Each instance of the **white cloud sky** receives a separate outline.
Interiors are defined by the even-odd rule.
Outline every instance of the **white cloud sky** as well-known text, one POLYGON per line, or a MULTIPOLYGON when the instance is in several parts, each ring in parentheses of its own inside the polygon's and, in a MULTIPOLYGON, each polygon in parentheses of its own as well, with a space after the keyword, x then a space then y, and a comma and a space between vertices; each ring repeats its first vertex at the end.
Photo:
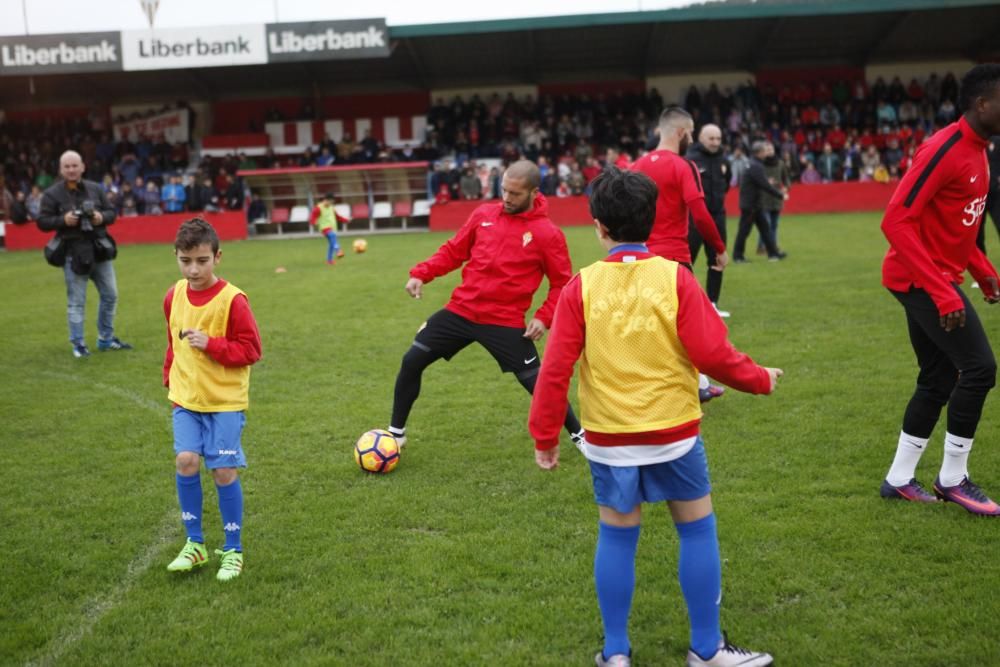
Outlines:
MULTIPOLYGON (((480 2, 457 2, 451 0, 366 0, 357 3, 344 0, 160 0, 155 25, 164 28, 361 18, 385 18, 389 26, 514 18, 656 10, 698 4, 697 0, 575 0, 571 3, 530 0, 511 0, 480 2)), ((148 28, 148 24, 139 0, 0 0, 0 35, 114 31, 148 28)))

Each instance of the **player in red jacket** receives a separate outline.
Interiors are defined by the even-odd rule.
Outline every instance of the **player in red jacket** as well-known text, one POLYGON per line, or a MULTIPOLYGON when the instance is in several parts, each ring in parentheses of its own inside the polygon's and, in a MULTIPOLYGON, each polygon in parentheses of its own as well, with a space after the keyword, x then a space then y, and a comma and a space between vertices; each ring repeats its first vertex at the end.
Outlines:
MULTIPOLYGON (((395 385, 393 410, 389 430, 401 445, 406 443, 405 427, 412 405, 418 398, 423 370, 442 357, 448 360, 474 341, 488 350, 504 372, 512 372, 529 393, 533 392, 541 362, 533 341, 540 340, 551 325, 558 296, 573 273, 564 234, 548 217, 548 204, 539 190, 540 174, 537 165, 524 159, 511 165, 502 177, 502 203, 486 204, 474 210, 465 225, 430 258, 412 268, 405 289, 413 298, 422 298, 423 285, 462 266, 462 280, 443 309, 435 313, 421 326, 410 349, 404 354, 395 385), (544 276, 551 286, 546 299, 525 327, 525 315, 544 276)), ((582 443, 582 427, 571 409, 566 410, 565 426, 579 447, 582 443)))
POLYGON ((890 245, 883 264, 883 284, 904 307, 910 339, 920 368, 916 389, 905 411, 895 458, 880 491, 882 497, 921 502, 937 501, 915 478, 915 470, 943 407, 947 406, 947 429, 942 467, 933 487, 936 497, 959 504, 973 514, 1000 515, 1000 507, 968 478, 967 462, 986 396, 995 383, 996 362, 981 321, 959 286, 967 269, 978 282, 988 304, 1000 300, 997 271, 975 244, 986 201, 990 177, 985 152, 989 136, 1000 133, 1000 64, 982 64, 971 69, 962 80, 960 98, 963 116, 927 140, 919 149, 889 204, 881 227, 890 245))
MULTIPOLYGON (((658 125, 660 141, 656 149, 633 163, 629 168, 649 176, 658 187, 655 222, 648 243, 650 251, 666 259, 680 263, 690 271, 693 265, 689 243, 689 221, 693 224, 705 242, 715 250, 716 258, 712 270, 723 271, 729 260, 725 245, 715 221, 707 207, 698 167, 684 156, 693 140, 694 121, 691 115, 679 106, 669 106, 661 114, 658 125)), ((702 374, 699 378, 699 399, 706 402, 722 394, 724 388, 709 383, 708 378, 702 374)))

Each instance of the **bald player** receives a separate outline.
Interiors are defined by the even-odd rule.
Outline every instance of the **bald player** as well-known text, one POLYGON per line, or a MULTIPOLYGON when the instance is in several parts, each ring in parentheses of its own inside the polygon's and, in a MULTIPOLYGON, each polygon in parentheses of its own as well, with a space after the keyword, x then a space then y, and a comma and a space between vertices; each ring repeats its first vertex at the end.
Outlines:
POLYGON ((112 262, 118 252, 106 228, 115 221, 115 210, 108 202, 102 189, 97 183, 83 179, 85 165, 80 155, 74 151, 66 151, 60 158, 60 179, 46 190, 42 198, 37 225, 43 231, 56 231, 53 244, 59 247, 53 252, 46 252, 48 262, 63 269, 67 291, 69 336, 74 357, 85 358, 91 355, 84 338, 84 318, 88 280, 93 281, 100 296, 97 324, 97 346, 100 351, 131 350, 131 346, 115 336, 114 325, 118 293, 115 274, 112 262))
MULTIPOLYGON (((396 381, 392 414, 389 430, 403 446, 406 442, 406 421, 421 389, 422 372, 440 358, 448 359, 473 342, 482 345, 494 358, 503 372, 510 372, 529 393, 533 393, 541 362, 534 342, 540 340, 551 325, 558 296, 573 273, 564 233, 548 218, 548 203, 539 191, 540 173, 535 163, 525 160, 512 163, 502 177, 502 203, 483 204, 474 211, 461 229, 429 258, 411 269, 405 288, 410 297, 421 299, 426 284, 462 266, 462 279, 444 308, 433 314, 420 328, 409 350, 404 355, 396 381), (525 324, 525 317, 544 276, 549 281, 549 291, 543 304, 525 324)), ((565 426, 578 448, 583 444, 582 428, 571 408, 566 413, 565 426)))
MULTIPOLYGON (((703 126, 698 134, 698 141, 692 144, 687 151, 686 157, 697 166, 703 188, 705 204, 724 245, 727 239, 725 205, 724 200, 729 187, 731 170, 722 150, 722 131, 716 124, 708 124, 703 126)), ((710 301, 722 317, 728 317, 730 313, 719 309, 718 305, 721 292, 723 273, 712 268, 717 262, 717 254, 715 248, 707 242, 692 222, 689 226, 688 238, 692 264, 696 261, 700 249, 704 245, 708 267, 705 289, 710 301)))

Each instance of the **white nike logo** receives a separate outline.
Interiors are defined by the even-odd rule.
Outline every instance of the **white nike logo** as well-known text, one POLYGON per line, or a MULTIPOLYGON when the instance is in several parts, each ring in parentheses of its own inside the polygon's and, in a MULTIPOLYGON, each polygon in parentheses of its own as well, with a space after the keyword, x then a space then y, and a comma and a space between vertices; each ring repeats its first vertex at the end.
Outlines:
POLYGON ((491 226, 495 223, 492 222, 482 222, 481 225, 482 227, 486 227, 491 226))
POLYGON ((529 359, 524 360, 524 364, 527 365, 531 363, 537 359, 537 355, 529 359))
POLYGON ((970 183, 973 183, 977 180, 978 176, 979 175, 975 175, 970 178, 970 183))

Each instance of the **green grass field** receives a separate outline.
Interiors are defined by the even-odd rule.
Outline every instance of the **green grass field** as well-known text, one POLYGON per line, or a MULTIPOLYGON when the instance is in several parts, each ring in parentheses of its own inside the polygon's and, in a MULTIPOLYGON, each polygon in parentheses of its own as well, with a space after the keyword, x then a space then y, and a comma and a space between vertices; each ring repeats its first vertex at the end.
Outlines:
MULTIPOLYGON (((165 333, 161 298, 178 275, 170 246, 124 246, 116 263, 120 292, 117 332, 137 349, 74 360, 66 340, 64 280, 37 252, 0 253, 2 352, 0 356, 0 437, 4 459, 0 474, 0 665, 588 665, 601 642, 601 626, 591 578, 596 519, 585 461, 564 443, 562 466, 550 475, 536 469, 525 423, 530 398, 478 347, 429 368, 409 426, 410 442, 397 471, 381 478, 357 470, 350 447, 360 432, 387 424, 397 365, 419 324, 446 301, 458 273, 427 286, 423 301, 410 300, 402 290, 408 267, 431 253, 446 235, 370 236, 368 253, 327 268, 322 239, 226 243, 219 273, 248 292, 263 336, 264 358, 254 369, 245 445, 251 466, 245 471, 244 576, 228 585, 214 581, 215 564, 185 577, 164 571, 184 540, 175 495, 169 407, 160 381, 165 333)), ((878 283, 884 246, 876 215, 786 217, 780 233, 790 259, 776 265, 759 260, 727 269, 723 295, 733 342, 760 362, 787 371, 774 397, 730 393, 708 406, 703 431, 711 463, 723 559, 723 625, 735 642, 771 652, 782 666, 1000 666, 996 637, 999 523, 970 516, 955 505, 924 507, 879 500, 877 489, 890 461, 916 370, 900 307, 878 283)), ((648 508, 640 548, 631 633, 637 666, 682 665, 687 645, 686 617, 676 578, 676 535, 663 508, 648 508)), ((1000 495, 1000 428, 994 391, 986 406, 970 467, 986 490, 1000 495)), ((590 228, 566 229, 576 268, 596 260, 601 253, 590 228)), ((222 544, 215 492, 204 474, 208 547, 222 544)), ((942 454, 942 423, 918 472, 925 484, 934 480, 942 454)), ((97 293, 90 288, 87 341, 94 347, 97 293)), ((975 294, 989 332, 1000 326, 1000 308, 987 308, 975 294)))

